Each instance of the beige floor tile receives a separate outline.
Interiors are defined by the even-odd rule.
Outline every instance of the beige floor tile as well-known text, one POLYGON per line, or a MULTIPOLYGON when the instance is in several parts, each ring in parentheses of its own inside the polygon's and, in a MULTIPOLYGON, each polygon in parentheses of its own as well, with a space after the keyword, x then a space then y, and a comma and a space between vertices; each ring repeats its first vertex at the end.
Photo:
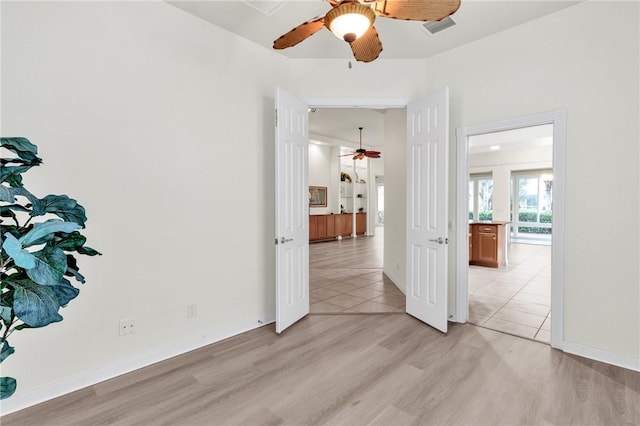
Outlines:
POLYGON ((327 286, 326 287, 326 288, 337 291, 343 293, 347 293, 350 291, 360 288, 360 287, 355 286, 346 282, 340 282, 327 286))
POLYGON ((350 308, 361 303, 365 302, 367 299, 362 298, 354 296, 347 294, 340 294, 336 296, 325 300, 327 302, 345 308, 350 308))
POLYGON ((359 287, 368 286, 366 285, 371 285, 374 281, 371 280, 366 278, 358 277, 353 277, 351 278, 343 281, 345 282, 352 285, 359 287))
POLYGON ((494 314, 492 318, 499 319, 499 320, 508 321, 536 328, 537 329, 541 327, 547 316, 541 315, 537 315, 516 310, 512 310, 504 308, 502 308, 494 314))
POLYGON ((550 331, 551 327, 551 321, 550 316, 551 315, 547 316, 541 327, 541 331, 542 330, 550 331))
POLYGON ((343 311, 344 307, 339 306, 326 302, 323 301, 310 304, 310 313, 314 314, 317 313, 337 313, 343 311))
POLYGON ((551 331, 541 329, 538 332, 534 338, 534 339, 548 344, 551 339, 550 332, 551 331))
POLYGON ((527 302, 515 300, 511 299, 513 300, 508 301, 504 307, 507 309, 530 313, 538 315, 548 315, 550 311, 550 305, 545 305, 527 302))
POLYGON ((506 321, 494 318, 491 318, 483 324, 483 327, 489 328, 494 330, 532 339, 533 339, 536 334, 538 330, 537 328, 524 325, 508 321, 506 321))
POLYGON ((404 309, 406 304, 406 296, 402 294, 386 293, 382 295, 371 300, 375 302, 393 306, 395 307, 404 309))
POLYGON ((482 325, 492 316, 490 315, 481 315, 470 311, 468 317, 468 322, 475 325, 482 325))
POLYGON ((523 293, 537 295, 541 296, 550 297, 550 290, 549 288, 526 285, 520 292, 523 293))
POLYGON ((365 299, 373 299, 385 293, 383 291, 371 288, 368 286, 363 287, 359 287, 351 291, 347 292, 347 294, 365 299))
POLYGON ((550 305, 550 294, 547 296, 543 296, 524 293, 518 293, 512 298, 515 300, 534 303, 542 304, 546 305, 550 305))
POLYGON ((310 290, 310 297, 311 297, 317 300, 325 300, 332 297, 342 294, 341 293, 337 291, 324 288, 318 288, 310 290))
POLYGON ((371 301, 367 301, 361 304, 351 307, 351 309, 360 312, 372 312, 374 313, 389 312, 393 313, 398 312, 403 312, 403 310, 392 306, 379 303, 371 301))

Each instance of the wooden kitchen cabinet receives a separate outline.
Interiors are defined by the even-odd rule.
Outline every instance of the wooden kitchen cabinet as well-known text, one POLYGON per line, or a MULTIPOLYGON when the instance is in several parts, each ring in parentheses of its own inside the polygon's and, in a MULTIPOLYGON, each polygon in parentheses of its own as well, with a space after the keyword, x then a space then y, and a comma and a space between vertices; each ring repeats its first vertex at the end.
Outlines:
MULTIPOLYGON (((353 229, 353 218, 352 214, 331 214, 327 215, 309 215, 309 241, 317 241, 334 239, 339 236, 344 237, 351 237, 353 229)), ((366 232, 366 213, 356 213, 356 235, 364 235, 366 232)))
POLYGON ((500 222, 496 221, 487 223, 469 223, 469 264, 498 268, 499 267, 507 264, 507 248, 505 228, 509 222, 500 222))

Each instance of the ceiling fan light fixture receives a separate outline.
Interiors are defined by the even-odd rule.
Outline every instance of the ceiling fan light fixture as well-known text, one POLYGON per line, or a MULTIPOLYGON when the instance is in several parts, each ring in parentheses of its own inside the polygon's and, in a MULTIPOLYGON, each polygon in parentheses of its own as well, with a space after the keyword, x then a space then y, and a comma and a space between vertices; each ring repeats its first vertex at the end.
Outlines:
POLYGON ((366 33, 372 25, 375 19, 375 13, 368 7, 358 3, 348 2, 332 9, 326 14, 324 21, 328 29, 337 37, 349 43, 351 43, 366 33))

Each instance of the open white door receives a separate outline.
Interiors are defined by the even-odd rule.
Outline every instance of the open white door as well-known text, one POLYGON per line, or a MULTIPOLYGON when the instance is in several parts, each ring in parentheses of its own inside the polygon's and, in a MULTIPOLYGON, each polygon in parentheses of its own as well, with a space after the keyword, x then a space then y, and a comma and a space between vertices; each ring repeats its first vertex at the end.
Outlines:
POLYGON ((424 99, 410 103, 407 110, 407 273, 406 310, 409 314, 443 332, 447 332, 447 302, 448 280, 447 266, 448 250, 447 226, 448 220, 448 140, 449 118, 448 89, 446 87, 424 99))
POLYGON ((308 276, 309 261, 308 246, 308 164, 308 113, 306 103, 278 88, 275 95, 276 106, 276 233, 276 332, 280 333, 288 327, 309 313, 308 276))

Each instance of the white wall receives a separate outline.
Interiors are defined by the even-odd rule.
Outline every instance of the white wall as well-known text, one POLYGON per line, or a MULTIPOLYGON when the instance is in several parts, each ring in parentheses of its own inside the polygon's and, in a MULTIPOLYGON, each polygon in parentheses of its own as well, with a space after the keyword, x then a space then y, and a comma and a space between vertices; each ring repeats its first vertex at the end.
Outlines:
POLYGON ((21 394, 40 395, 38 388, 67 380, 59 389, 83 385, 81 375, 105 376, 165 354, 259 325, 274 318, 274 160, 273 99, 274 87, 288 80, 287 62, 282 56, 253 44, 161 2, 2 2, 2 135, 29 137, 38 146, 45 165, 25 175, 26 186, 36 194, 67 193, 86 206, 88 244, 105 254, 99 258, 80 258, 80 267, 87 280, 78 298, 60 312, 66 320, 43 329, 16 332, 10 340, 17 352, 2 363, 2 374, 18 378, 17 395, 2 402, 3 413, 21 403, 21 394), (135 316, 138 333, 118 337, 118 321, 135 316), (186 305, 197 302, 198 318, 186 319, 186 305))
POLYGON ((396 285, 403 293, 406 288, 406 272, 405 268, 406 254, 406 137, 406 109, 390 109, 384 114, 385 148, 382 156, 384 161, 385 178, 385 215, 384 238, 384 260, 383 271, 396 285))
MULTIPOLYGON (((635 2, 597 2, 587 1, 534 21, 437 56, 427 60, 427 80, 431 90, 447 85, 451 88, 451 135, 455 134, 455 128, 561 109, 567 109, 567 137, 566 152, 564 334, 566 341, 595 353, 599 351, 628 360, 630 365, 640 365, 640 290, 639 168, 639 4, 635 2), (594 31, 594 22, 609 22, 608 31, 594 31)), ((455 189, 455 143, 451 143, 451 188, 455 189)), ((450 264, 450 278, 457 267, 452 260, 450 264)), ((455 212, 456 197, 451 197, 451 211, 455 212)), ((455 247, 451 244, 450 253, 455 253, 455 247)))
POLYGON ((511 175, 513 171, 548 169, 552 168, 553 160, 552 146, 542 146, 519 149, 510 149, 502 151, 495 151, 470 155, 468 165, 470 174, 483 173, 491 173, 493 181, 493 195, 492 199, 493 215, 493 220, 510 221, 510 195, 511 175))
POLYGON ((338 174, 332 174, 332 147, 327 145, 321 145, 309 143, 309 186, 320 186, 327 187, 327 207, 316 207, 310 208, 309 212, 311 215, 318 214, 328 214, 332 212, 336 213, 337 196, 336 189, 336 181, 338 181, 338 174))

